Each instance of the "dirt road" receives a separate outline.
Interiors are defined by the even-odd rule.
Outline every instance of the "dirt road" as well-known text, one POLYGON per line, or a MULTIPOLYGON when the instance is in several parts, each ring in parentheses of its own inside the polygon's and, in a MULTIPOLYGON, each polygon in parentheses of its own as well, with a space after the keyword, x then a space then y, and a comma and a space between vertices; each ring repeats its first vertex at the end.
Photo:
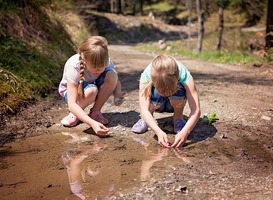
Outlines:
MULTIPOLYGON (((0 147, 0 187, 1 199, 78 199, 71 191, 68 174, 71 178, 73 169, 79 174, 80 179, 78 187, 83 188, 85 198, 90 199, 218 199, 273 199, 273 76, 272 69, 215 64, 177 57, 191 72, 196 81, 201 103, 202 115, 216 113, 219 120, 211 125, 205 125, 201 119, 189 137, 185 146, 178 149, 164 149, 159 147, 151 131, 138 135, 131 133, 131 127, 139 117, 138 92, 138 79, 142 71, 155 55, 136 51, 128 46, 110 46, 110 55, 116 65, 124 89, 128 94, 125 101, 121 107, 114 107, 112 97, 102 110, 110 121, 108 126, 111 130, 111 136, 103 139, 92 135, 92 131, 84 123, 72 128, 65 128, 60 125, 60 121, 68 112, 65 104, 60 97, 49 98, 25 110, 8 120, 7 124, 1 132, 9 140, 16 140, 0 147)), ((175 137, 172 133, 171 114, 156 114, 159 125, 169 133, 169 137, 172 142, 175 137)), ((185 116, 190 112, 187 106, 185 116)))

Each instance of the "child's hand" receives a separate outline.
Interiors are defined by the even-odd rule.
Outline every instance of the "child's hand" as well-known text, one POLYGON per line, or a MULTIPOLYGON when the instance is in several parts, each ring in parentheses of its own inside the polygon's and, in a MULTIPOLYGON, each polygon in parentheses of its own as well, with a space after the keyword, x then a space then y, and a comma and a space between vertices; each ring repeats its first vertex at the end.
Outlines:
POLYGON ((109 129, 107 128, 102 124, 98 122, 94 122, 94 124, 92 126, 93 129, 98 136, 105 136, 109 131, 109 129))
POLYGON ((175 137, 175 142, 170 146, 173 147, 177 147, 181 146, 185 143, 187 139, 187 135, 182 133, 183 132, 178 132, 180 133, 177 133, 175 137))
POLYGON ((164 147, 170 147, 170 142, 169 144, 168 139, 166 133, 162 134, 158 134, 157 137, 158 135, 158 143, 164 147))

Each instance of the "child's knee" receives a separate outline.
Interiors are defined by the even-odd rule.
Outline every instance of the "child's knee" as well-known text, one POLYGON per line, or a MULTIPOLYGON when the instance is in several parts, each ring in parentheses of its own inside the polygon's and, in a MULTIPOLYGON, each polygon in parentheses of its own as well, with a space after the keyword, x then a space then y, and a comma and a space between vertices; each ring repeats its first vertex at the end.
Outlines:
POLYGON ((105 80, 106 78, 106 80, 110 80, 117 81, 118 80, 118 76, 116 72, 112 70, 110 72, 109 70, 106 74, 105 80))
POLYGON ((180 99, 170 100, 170 103, 174 109, 179 109, 184 108, 186 103, 186 100, 187 99, 184 98, 180 99))
POLYGON ((87 99, 96 97, 96 96, 98 92, 98 88, 96 87, 89 87, 91 88, 87 88, 84 92, 85 92, 85 98, 87 98, 87 99))

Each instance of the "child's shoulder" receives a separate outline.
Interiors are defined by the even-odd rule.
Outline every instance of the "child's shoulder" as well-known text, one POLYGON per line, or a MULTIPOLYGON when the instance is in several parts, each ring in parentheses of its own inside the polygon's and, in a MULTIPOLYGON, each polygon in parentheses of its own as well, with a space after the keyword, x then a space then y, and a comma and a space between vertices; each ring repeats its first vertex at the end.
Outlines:
POLYGON ((67 65, 72 66, 77 65, 75 64, 79 63, 79 54, 75 54, 70 57, 68 59, 65 64, 67 67, 67 65))
POLYGON ((72 61, 70 62, 77 61, 78 63, 79 59, 79 54, 78 53, 73 55, 66 61, 72 61))

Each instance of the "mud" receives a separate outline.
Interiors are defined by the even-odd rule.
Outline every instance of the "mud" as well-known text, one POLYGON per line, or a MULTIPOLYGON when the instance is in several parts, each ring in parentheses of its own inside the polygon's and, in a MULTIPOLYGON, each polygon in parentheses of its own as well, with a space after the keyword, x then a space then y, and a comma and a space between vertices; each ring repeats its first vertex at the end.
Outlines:
MULTIPOLYGON (((202 116, 216 112, 218 120, 214 123, 207 125, 201 118, 183 147, 176 149, 166 149, 159 146, 153 132, 149 131, 143 134, 135 134, 131 132, 131 127, 139 119, 138 88, 138 80, 141 72, 155 55, 136 51, 128 46, 109 46, 110 54, 117 67, 124 89, 127 93, 126 101, 119 107, 113 105, 113 98, 109 99, 103 109, 106 118, 110 120, 109 126, 111 133, 107 138, 100 138, 94 135, 92 129, 85 124, 80 124, 72 129, 61 126, 60 121, 68 112, 66 105, 60 97, 56 94, 24 110, 17 115, 7 119, 6 124, 1 131, 1 138, 6 138, 6 142, 0 147, 0 169, 1 173, 0 184, 1 199, 152 199, 272 199, 273 195, 273 100, 273 74, 271 68, 256 68, 248 66, 242 66, 215 64, 177 57, 181 61, 188 67, 195 79, 200 97, 202 112, 202 116)), ((155 117, 160 125, 168 134, 170 142, 174 140, 171 115, 164 113, 156 113, 155 117)), ((189 110, 186 106, 185 118, 189 114, 189 110)))

